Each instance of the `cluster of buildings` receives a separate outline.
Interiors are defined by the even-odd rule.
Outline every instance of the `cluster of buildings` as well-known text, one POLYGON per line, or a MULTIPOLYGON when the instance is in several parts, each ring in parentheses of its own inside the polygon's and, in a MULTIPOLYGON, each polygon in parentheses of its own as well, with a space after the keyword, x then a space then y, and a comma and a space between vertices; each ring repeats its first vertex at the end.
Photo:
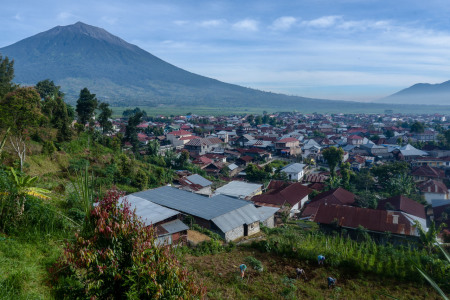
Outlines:
MULTIPOLYGON (((355 229, 362 226, 371 232, 381 234, 387 232, 400 238, 418 237, 416 221, 426 228, 429 219, 450 224, 450 203, 446 172, 450 165, 450 150, 444 149, 430 143, 424 147, 412 146, 427 142, 438 142, 442 137, 436 128, 448 129, 445 116, 437 115, 410 116, 399 114, 383 114, 379 115, 359 114, 348 115, 342 114, 327 115, 290 113, 279 113, 265 116, 269 124, 256 124, 251 116, 201 117, 193 115, 176 117, 167 122, 145 121, 138 126, 140 132, 138 137, 145 155, 145 144, 153 140, 159 140, 161 155, 168 149, 188 152, 190 161, 208 174, 232 182, 213 191, 212 182, 196 174, 189 176, 181 176, 176 185, 141 192, 131 195, 136 207, 143 206, 148 202, 166 212, 169 217, 163 220, 153 216, 141 215, 158 227, 164 239, 179 240, 173 231, 184 233, 188 229, 180 220, 186 215, 193 217, 199 225, 217 232, 228 241, 259 232, 260 222, 270 227, 277 225, 277 219, 284 215, 312 220, 324 226, 339 226, 343 228, 355 229), (428 203, 427 207, 401 195, 380 201, 377 209, 355 207, 355 195, 341 188, 323 192, 324 183, 330 174, 319 167, 326 165, 322 155, 323 150, 331 146, 339 147, 344 150, 343 161, 349 162, 353 170, 394 161, 405 161, 411 165, 411 174, 428 203), (286 160, 290 163, 280 170, 286 174, 285 181, 271 181, 268 186, 241 181, 245 173, 245 168, 251 163, 261 166, 274 159, 286 160), (419 133, 412 130, 403 124, 421 121, 425 126, 419 133), (153 135, 154 128, 165 135, 153 135), (308 196, 315 190, 320 193, 314 197, 308 196)), ((124 130, 124 120, 115 120, 116 131, 124 130)))

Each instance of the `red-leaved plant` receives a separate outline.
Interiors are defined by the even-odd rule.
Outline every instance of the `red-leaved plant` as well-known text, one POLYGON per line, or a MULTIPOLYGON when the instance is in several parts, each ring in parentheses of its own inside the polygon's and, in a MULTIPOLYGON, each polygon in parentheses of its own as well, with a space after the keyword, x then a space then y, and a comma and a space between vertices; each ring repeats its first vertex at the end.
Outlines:
POLYGON ((103 197, 91 211, 88 228, 76 234, 74 240, 67 243, 64 253, 57 263, 50 268, 51 282, 55 289, 56 297, 73 298, 78 297, 96 299, 129 299, 202 298, 206 292, 205 287, 196 283, 189 275, 186 269, 182 268, 174 253, 173 248, 168 246, 160 246, 155 243, 156 237, 153 226, 146 226, 136 215, 126 200, 118 201, 124 194, 113 188, 103 197))

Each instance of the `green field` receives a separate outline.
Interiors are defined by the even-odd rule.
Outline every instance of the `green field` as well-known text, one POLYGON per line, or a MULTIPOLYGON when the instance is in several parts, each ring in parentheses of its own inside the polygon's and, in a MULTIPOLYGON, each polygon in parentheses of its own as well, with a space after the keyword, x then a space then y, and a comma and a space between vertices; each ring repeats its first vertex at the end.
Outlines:
MULTIPOLYGON (((184 115, 188 113, 191 113, 199 115, 211 115, 215 116, 237 114, 261 114, 265 111, 270 113, 291 111, 297 111, 303 113, 360 113, 379 114, 384 113, 385 109, 392 109, 394 113, 425 114, 431 114, 435 113, 444 114, 450 114, 450 106, 430 106, 426 105, 420 106, 393 106, 367 105, 364 103, 356 103, 352 106, 347 106, 331 105, 328 107, 319 106, 313 109, 305 109, 307 110, 295 109, 289 110, 285 108, 269 107, 232 107, 186 106, 170 106, 166 105, 154 106, 138 106, 141 109, 146 111, 149 116, 162 115, 166 116, 177 115, 184 115)), ((113 117, 121 117, 124 110, 129 109, 134 109, 136 105, 131 107, 112 107, 113 111, 113 117)))

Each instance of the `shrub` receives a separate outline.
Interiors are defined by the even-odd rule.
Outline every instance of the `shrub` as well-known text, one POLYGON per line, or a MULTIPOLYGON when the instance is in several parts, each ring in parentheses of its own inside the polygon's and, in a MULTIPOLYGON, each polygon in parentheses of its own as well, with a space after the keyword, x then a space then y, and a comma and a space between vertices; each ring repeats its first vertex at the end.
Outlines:
POLYGON ((252 256, 249 256, 244 259, 245 263, 246 263, 254 269, 260 272, 264 271, 262 270, 264 269, 262 264, 261 261, 260 261, 252 256))
POLYGON ((155 242, 156 238, 154 229, 150 226, 146 227, 131 209, 129 204, 125 201, 121 204, 117 201, 123 194, 115 190, 110 190, 91 211, 89 222, 85 230, 76 234, 75 239, 66 245, 64 254, 50 270, 51 280, 57 298, 77 298, 122 299, 129 298, 136 299, 191 298, 202 297, 206 290, 200 285, 196 285, 185 269, 181 267, 175 255, 173 248, 166 246, 158 246, 155 242))

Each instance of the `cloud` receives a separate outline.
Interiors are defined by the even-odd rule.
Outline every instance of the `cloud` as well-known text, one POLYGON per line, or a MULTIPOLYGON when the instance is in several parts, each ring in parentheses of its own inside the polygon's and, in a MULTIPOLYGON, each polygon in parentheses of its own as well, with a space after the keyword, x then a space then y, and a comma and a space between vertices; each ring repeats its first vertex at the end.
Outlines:
POLYGON ((226 20, 224 19, 214 19, 210 20, 206 20, 199 23, 200 26, 203 27, 211 28, 212 27, 217 27, 222 25, 226 23, 226 20))
POLYGON ((252 19, 244 19, 233 24, 233 29, 243 31, 258 31, 258 25, 259 25, 257 21, 252 19))
POLYGON ((103 16, 101 19, 101 21, 110 25, 113 25, 117 23, 118 19, 114 17, 103 16))
POLYGON ((279 18, 278 18, 274 21, 270 27, 273 30, 287 30, 291 28, 297 21, 297 19, 293 17, 289 16, 284 16, 279 18))
POLYGON ((57 15, 57 19, 60 21, 66 21, 70 19, 72 19, 76 16, 69 12, 61 12, 57 15))
POLYGON ((173 22, 175 25, 179 26, 183 26, 188 24, 189 22, 190 21, 182 20, 177 20, 173 22))
POLYGON ((18 21, 22 21, 22 18, 20 14, 18 12, 14 17, 14 19, 18 21))
POLYGON ((324 28, 330 27, 336 24, 336 22, 343 18, 340 16, 324 16, 319 18, 308 21, 303 21, 302 24, 309 27, 324 28))

